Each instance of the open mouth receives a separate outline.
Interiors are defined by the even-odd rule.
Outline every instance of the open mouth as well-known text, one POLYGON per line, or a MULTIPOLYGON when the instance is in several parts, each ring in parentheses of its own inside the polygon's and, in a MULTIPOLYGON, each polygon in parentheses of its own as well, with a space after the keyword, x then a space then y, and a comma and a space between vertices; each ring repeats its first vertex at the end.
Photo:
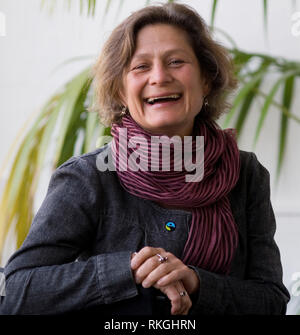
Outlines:
POLYGON ((173 94, 164 96, 157 97, 153 97, 144 99, 144 100, 147 104, 154 105, 158 103, 164 103, 172 101, 178 101, 182 96, 182 94, 173 94))

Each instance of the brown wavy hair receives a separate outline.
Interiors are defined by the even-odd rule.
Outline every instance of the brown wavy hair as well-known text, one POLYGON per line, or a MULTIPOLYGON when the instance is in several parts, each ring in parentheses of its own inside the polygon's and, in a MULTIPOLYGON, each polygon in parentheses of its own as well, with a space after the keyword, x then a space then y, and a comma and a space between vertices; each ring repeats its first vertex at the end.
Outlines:
POLYGON ((120 93, 122 89, 123 75, 135 51, 137 34, 141 29, 147 25, 160 23, 173 25, 182 29, 187 33, 191 45, 199 62, 200 67, 203 73, 210 84, 210 92, 207 96, 209 105, 202 108, 200 115, 204 119, 215 120, 231 106, 226 99, 228 94, 236 87, 237 83, 233 70, 233 63, 227 50, 217 42, 213 40, 208 27, 199 14, 189 6, 175 3, 169 3, 161 5, 148 6, 133 13, 114 29, 110 36, 104 45, 101 53, 93 69, 94 82, 93 83, 96 97, 93 109, 97 111, 102 123, 109 126, 113 123, 119 122, 122 116, 121 113, 123 106, 120 93))

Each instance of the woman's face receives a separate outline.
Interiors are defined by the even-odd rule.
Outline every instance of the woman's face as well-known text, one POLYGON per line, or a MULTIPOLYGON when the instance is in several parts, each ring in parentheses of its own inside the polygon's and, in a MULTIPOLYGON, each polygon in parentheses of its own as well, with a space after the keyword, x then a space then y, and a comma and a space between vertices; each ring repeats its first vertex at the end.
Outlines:
POLYGON ((195 116, 200 112, 203 102, 203 97, 208 94, 208 85, 200 69, 199 63, 187 37, 186 32, 174 26, 165 24, 155 24, 146 26, 140 30, 137 36, 136 49, 123 79, 124 91, 122 92, 123 100, 134 120, 143 128, 155 134, 164 134, 170 136, 177 135, 182 136, 191 135, 195 116))

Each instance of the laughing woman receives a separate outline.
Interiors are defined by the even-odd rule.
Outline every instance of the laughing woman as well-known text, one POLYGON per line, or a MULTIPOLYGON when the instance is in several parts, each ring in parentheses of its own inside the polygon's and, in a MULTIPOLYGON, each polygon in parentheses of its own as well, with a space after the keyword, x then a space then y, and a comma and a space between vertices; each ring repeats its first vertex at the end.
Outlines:
MULTIPOLYGON (((95 66, 95 87, 101 120, 112 127, 113 143, 92 152, 69 160, 58 168, 52 176, 46 197, 34 219, 28 235, 20 249, 13 254, 5 268, 6 284, 6 296, 2 298, 1 308, 3 314, 51 314, 81 311, 117 314, 180 314, 184 315, 225 314, 285 314, 289 294, 282 282, 282 270, 279 251, 274 239, 275 222, 270 200, 269 175, 254 154, 238 150, 233 132, 219 128, 215 122, 228 106, 225 99, 236 86, 230 59, 224 48, 214 41, 201 17, 189 7, 177 4, 147 7, 132 14, 112 32, 95 66), (204 165, 200 180, 186 181, 191 169, 178 168, 175 144, 171 148, 171 171, 160 168, 151 169, 151 163, 144 159, 149 157, 144 145, 135 146, 136 140, 142 138, 149 144, 154 137, 173 139, 177 144, 191 138, 192 155, 197 157, 197 139, 202 135, 204 139, 204 160, 196 163, 204 165), (114 169, 100 170, 97 157, 113 157, 114 169), (140 156, 134 164, 125 165, 139 149, 140 156), (126 130, 126 137, 119 136, 121 130, 126 130)), ((187 150, 182 143, 180 149, 187 150)), ((159 156, 158 167, 162 165, 159 156)))

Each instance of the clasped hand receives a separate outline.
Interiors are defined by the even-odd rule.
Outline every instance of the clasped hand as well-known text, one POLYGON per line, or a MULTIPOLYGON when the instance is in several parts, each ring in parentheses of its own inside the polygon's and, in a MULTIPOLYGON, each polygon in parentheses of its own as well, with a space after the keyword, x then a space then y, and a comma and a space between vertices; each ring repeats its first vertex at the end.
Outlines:
POLYGON ((148 288, 152 286, 158 289, 168 297, 171 303, 171 314, 176 315, 187 315, 192 305, 190 295, 199 289, 199 280, 195 272, 187 266, 179 259, 171 253, 161 248, 155 248, 146 246, 137 253, 131 255, 131 266, 136 284, 141 284, 144 288, 148 288), (167 258, 167 262, 159 262, 159 255, 167 258), (180 295, 180 292, 186 292, 186 295, 180 295))

